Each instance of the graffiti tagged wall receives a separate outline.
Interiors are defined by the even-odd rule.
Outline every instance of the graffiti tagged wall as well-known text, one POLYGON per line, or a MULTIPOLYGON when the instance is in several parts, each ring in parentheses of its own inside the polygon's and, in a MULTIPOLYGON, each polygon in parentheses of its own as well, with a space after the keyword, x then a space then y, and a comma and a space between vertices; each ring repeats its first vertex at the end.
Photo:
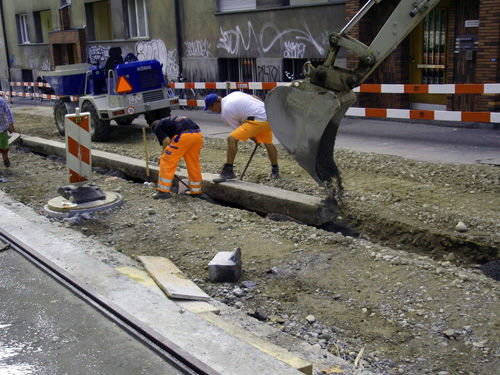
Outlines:
POLYGON ((284 57, 290 56, 297 57, 301 57, 305 56, 307 48, 322 56, 325 52, 325 48, 312 34, 307 24, 304 24, 303 28, 289 28, 281 29, 270 23, 266 23, 261 27, 256 30, 252 22, 248 20, 247 25, 241 27, 238 25, 233 28, 225 29, 221 26, 220 33, 217 44, 217 48, 223 50, 229 55, 235 56, 244 54, 249 51, 262 55, 277 49, 281 51, 280 55, 284 57))
POLYGON ((163 66, 163 73, 170 79, 177 79, 179 73, 179 69, 177 57, 177 49, 168 49, 163 41, 159 39, 154 39, 149 41, 139 41, 136 45, 136 55, 139 60, 144 60, 157 59, 163 66))

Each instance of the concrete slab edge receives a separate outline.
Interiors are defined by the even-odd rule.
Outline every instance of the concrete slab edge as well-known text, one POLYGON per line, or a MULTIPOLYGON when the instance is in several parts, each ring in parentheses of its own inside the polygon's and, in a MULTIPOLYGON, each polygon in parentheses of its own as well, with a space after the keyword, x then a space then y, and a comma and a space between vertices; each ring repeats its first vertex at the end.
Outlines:
POLYGON ((170 340, 173 344, 189 353, 198 360, 221 374, 239 374, 243 375, 266 374, 301 374, 296 370, 289 367, 280 361, 227 334, 221 329, 210 324, 196 315, 182 309, 173 302, 121 274, 109 266, 86 254, 79 244, 62 239, 43 229, 35 223, 20 216, 4 206, 0 206, 0 228, 27 245, 33 248, 50 261, 85 284, 96 293, 149 327, 151 331, 170 340))
MULTIPOLYGON (((310 225, 320 225, 334 220, 338 213, 336 207, 326 207, 320 198, 286 190, 258 184, 236 180, 223 183, 214 183, 213 179, 218 175, 203 173, 203 190, 212 198, 258 212, 282 214, 310 225)), ((92 162, 93 166, 119 170, 131 177, 146 180, 146 173, 145 164, 143 160, 97 150, 92 150, 92 162)), ((36 152, 46 155, 56 155, 64 158, 66 153, 64 143, 31 136, 22 135, 23 144, 36 152)), ((159 167, 150 165, 151 177, 157 179, 159 167)), ((187 170, 180 170, 178 176, 182 178, 187 177, 187 170)))

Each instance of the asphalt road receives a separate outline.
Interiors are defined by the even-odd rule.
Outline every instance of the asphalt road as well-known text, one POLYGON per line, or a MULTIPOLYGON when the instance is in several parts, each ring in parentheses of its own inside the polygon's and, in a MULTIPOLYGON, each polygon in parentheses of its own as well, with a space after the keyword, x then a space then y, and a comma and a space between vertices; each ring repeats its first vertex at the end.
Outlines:
POLYGON ((0 375, 46 375, 69 374, 75 375, 140 374, 176 375, 182 373, 170 366, 156 354, 134 339, 120 328, 26 260, 12 249, 0 253, 0 375))

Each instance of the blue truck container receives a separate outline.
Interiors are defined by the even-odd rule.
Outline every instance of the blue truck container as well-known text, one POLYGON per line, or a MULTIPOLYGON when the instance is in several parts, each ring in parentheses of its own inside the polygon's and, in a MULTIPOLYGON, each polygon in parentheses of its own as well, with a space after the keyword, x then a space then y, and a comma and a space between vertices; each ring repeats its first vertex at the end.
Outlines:
POLYGON ((79 96, 84 95, 86 75, 90 68, 90 64, 69 64, 71 65, 57 66, 54 71, 46 72, 42 75, 54 90, 55 94, 59 96, 70 96, 68 95, 79 96))
POLYGON ((116 65, 116 80, 118 83, 119 77, 124 76, 132 87, 133 90, 129 93, 136 93, 151 90, 159 89, 165 86, 165 81, 162 70, 162 65, 156 60, 148 60, 144 61, 140 61, 116 65))

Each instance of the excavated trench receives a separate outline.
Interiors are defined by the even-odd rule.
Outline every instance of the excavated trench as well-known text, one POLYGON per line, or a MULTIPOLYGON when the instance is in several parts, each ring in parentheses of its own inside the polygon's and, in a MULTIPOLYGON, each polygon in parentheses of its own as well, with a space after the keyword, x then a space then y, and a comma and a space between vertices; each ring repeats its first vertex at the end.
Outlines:
MULTIPOLYGON (((438 233, 406 223, 402 221, 387 219, 383 221, 373 213, 364 217, 356 217, 352 215, 345 209, 340 208, 339 215, 336 219, 322 224, 313 225, 283 214, 261 210, 253 210, 236 202, 222 200, 220 195, 216 198, 210 197, 210 202, 217 205, 249 211, 274 221, 291 221, 305 225, 311 225, 317 228, 328 232, 337 233, 355 238, 363 238, 379 244, 439 259, 453 254, 456 262, 466 265, 480 264, 483 272, 488 276, 500 281, 500 262, 498 258, 498 247, 490 246, 471 240, 455 237, 445 233, 438 233)), ((101 167, 93 167, 94 172, 105 175, 119 177, 131 182, 141 184, 152 182, 135 175, 128 174, 126 170, 101 167)), ((29 151, 59 163, 65 163, 65 159, 59 156, 51 155, 25 147, 25 151, 29 151)), ((174 191, 178 190, 179 181, 175 181, 174 186, 174 191)))

